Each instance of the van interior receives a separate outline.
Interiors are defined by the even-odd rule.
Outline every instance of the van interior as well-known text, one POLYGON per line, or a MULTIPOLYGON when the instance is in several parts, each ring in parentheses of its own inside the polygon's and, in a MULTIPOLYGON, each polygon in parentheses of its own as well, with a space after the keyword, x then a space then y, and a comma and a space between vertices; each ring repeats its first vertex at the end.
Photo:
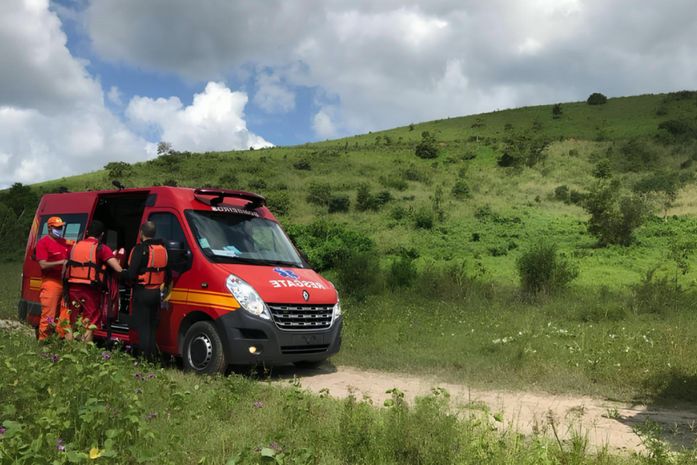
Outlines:
MULTIPOLYGON (((148 191, 143 193, 113 194, 102 195, 98 199, 93 218, 102 222, 105 226, 105 234, 104 243, 116 252, 122 248, 126 251, 121 265, 126 266, 130 252, 137 242, 139 232, 139 228, 148 196, 148 191)), ((119 282, 118 301, 118 310, 113 321, 104 322, 105 328, 117 332, 128 332, 129 309, 131 296, 131 290, 119 282)))

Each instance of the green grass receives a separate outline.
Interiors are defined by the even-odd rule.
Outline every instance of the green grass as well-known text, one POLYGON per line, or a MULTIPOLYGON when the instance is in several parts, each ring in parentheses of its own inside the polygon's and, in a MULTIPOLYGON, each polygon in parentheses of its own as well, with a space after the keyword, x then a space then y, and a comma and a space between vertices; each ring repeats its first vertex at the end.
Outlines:
POLYGON ((17 306, 20 295, 22 265, 19 263, 0 263, 0 319, 17 319, 17 306))
MULTIPOLYGON (((469 416, 449 404, 447 393, 439 391, 408 406, 397 389, 387 407, 378 409, 368 402, 349 398, 342 401, 307 393, 296 382, 283 389, 236 375, 225 377, 201 377, 136 363, 127 355, 77 343, 40 346, 27 335, 0 330, 0 396, 3 400, 0 411, 0 464, 70 463, 247 464, 269 463, 288 464, 582 464, 592 465, 668 463, 660 444, 649 451, 661 454, 658 461, 635 455, 623 457, 589 450, 582 432, 560 445, 538 435, 525 438, 501 425, 500 418, 485 412, 469 416)), ((695 457, 688 451, 670 457, 670 464, 690 463, 695 457)))

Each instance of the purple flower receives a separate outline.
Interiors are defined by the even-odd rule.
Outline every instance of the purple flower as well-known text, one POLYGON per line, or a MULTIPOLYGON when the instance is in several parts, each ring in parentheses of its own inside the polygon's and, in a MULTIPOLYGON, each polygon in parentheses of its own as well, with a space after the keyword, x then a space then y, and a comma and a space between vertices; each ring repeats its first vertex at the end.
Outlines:
POLYGON ((0 426, 0 436, 4 435, 6 431, 6 428, 2 426, 0 426))
POLYGON ((60 357, 58 354, 51 354, 50 353, 49 358, 52 363, 56 363, 59 361, 60 357))
POLYGON ((103 351, 101 355, 103 360, 106 361, 110 360, 111 358, 111 353, 106 351, 103 351))
POLYGON ((253 407, 258 409, 263 408, 264 405, 263 402, 259 401, 255 401, 253 405, 253 407))
POLYGON ((60 452, 65 452, 66 449, 64 443, 63 439, 59 438, 58 438, 56 442, 56 449, 60 452))
POLYGON ((55 324, 55 319, 52 317, 47 317, 47 319, 46 320, 49 325, 51 325, 55 324))
POLYGON ((157 412, 151 412, 147 414, 145 418, 147 420, 151 420, 157 418, 158 415, 157 412))
POLYGON ((278 452, 282 451, 282 448, 280 444, 275 441, 273 441, 269 446, 269 448, 273 449, 274 451, 278 452))
POLYGON ((134 374, 134 378, 139 381, 142 381, 144 378, 142 373, 138 372, 134 374))
POLYGON ((153 373, 148 373, 146 377, 149 380, 156 378, 156 375, 153 373))

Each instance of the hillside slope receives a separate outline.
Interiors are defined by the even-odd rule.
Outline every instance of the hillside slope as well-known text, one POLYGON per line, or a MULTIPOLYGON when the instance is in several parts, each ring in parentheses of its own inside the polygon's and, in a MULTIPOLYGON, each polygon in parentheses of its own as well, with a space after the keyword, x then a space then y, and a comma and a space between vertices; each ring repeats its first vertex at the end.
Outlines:
POLYGON ((462 260, 494 280, 515 281, 515 257, 529 244, 545 237, 577 260, 581 271, 577 284, 628 284, 636 281, 650 268, 664 261, 668 244, 677 236, 697 230, 692 214, 697 211, 697 190, 691 180, 695 170, 692 163, 696 143, 689 134, 663 134, 658 125, 667 121, 694 121, 697 116, 697 97, 691 91, 669 94, 610 99, 605 105, 589 105, 584 102, 561 104, 561 115, 555 119, 551 105, 524 108, 430 122, 326 142, 260 150, 198 154, 179 153, 132 165, 114 163, 106 170, 43 183, 35 187, 44 192, 64 186, 72 190, 109 188, 114 177, 131 187, 173 183, 182 186, 211 186, 253 190, 268 196, 272 207, 282 215, 284 224, 304 224, 326 217, 371 236, 383 257, 394 256, 408 247, 420 262, 462 260), (566 185, 569 192, 583 193, 597 181, 592 174, 596 165, 604 163, 628 191, 640 181, 664 173, 684 178, 664 222, 661 203, 654 201, 655 218, 639 230, 633 246, 596 248, 596 239, 586 232, 587 213, 580 206, 554 199, 555 188, 566 185), (539 161, 530 166, 500 167, 498 161, 516 139, 546 142, 539 161), (438 154, 435 159, 421 159, 413 153, 425 130, 435 138, 438 154), (341 210, 349 201, 349 210, 327 214, 329 196, 344 197, 330 208, 341 210), (361 186, 368 186, 368 203, 356 199, 361 186))

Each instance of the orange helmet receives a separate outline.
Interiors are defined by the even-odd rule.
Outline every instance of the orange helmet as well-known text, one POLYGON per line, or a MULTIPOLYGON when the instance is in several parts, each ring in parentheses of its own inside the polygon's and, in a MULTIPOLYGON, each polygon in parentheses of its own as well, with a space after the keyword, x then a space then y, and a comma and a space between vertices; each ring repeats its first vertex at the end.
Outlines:
POLYGON ((59 228, 63 228, 64 224, 63 220, 59 217, 55 216, 48 218, 47 225, 50 227, 59 228))

